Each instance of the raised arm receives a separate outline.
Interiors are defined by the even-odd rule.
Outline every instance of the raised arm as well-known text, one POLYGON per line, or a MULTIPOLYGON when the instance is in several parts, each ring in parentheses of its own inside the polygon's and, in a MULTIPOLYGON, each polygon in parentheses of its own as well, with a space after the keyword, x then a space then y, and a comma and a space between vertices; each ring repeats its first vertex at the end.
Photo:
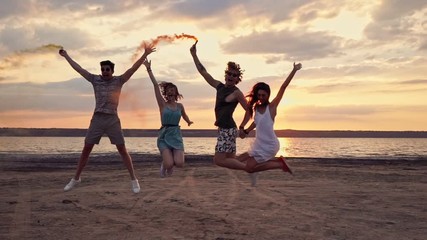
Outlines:
POLYGON ((239 126, 239 135, 242 139, 244 135, 244 134, 243 130, 246 124, 247 124, 251 117, 251 115, 249 111, 249 107, 247 103, 246 99, 242 92, 239 90, 235 92, 237 93, 237 99, 240 104, 245 111, 245 114, 243 119, 240 125, 239 126))
POLYGON ((165 105, 165 101, 161 94, 159 85, 154 76, 151 67, 151 61, 147 60, 146 60, 142 63, 145 65, 151 81, 152 82, 154 87, 155 95, 159 108, 159 109, 161 113, 165 105))
POLYGON ((208 84, 215 88, 220 84, 220 81, 216 80, 208 73, 206 69, 201 63, 197 55, 197 51, 196 47, 197 41, 196 42, 190 49, 190 52, 192 56, 197 69, 199 72, 201 74, 208 84))
POLYGON ((183 119, 187 122, 188 126, 191 126, 193 123, 194 122, 190 120, 187 114, 183 105, 184 104, 180 104, 181 108, 181 112, 183 119))
POLYGON ((293 78, 296 72, 302 68, 302 64, 301 63, 295 64, 294 62, 293 67, 293 69, 292 70, 286 79, 281 86, 278 92, 276 97, 272 100, 271 105, 272 107, 277 108, 277 107, 281 100, 287 87, 293 78))
POLYGON ((125 81, 129 80, 131 77, 138 69, 141 65, 146 59, 147 56, 153 52, 157 51, 156 50, 152 45, 147 45, 145 48, 144 54, 134 63, 132 67, 128 69, 125 73, 121 75, 122 79, 125 81))
POLYGON ((92 78, 93 74, 92 74, 83 68, 69 56, 66 50, 62 49, 60 51, 59 49, 59 54, 63 57, 65 58, 72 68, 76 71, 84 78, 88 80, 89 80, 92 78))

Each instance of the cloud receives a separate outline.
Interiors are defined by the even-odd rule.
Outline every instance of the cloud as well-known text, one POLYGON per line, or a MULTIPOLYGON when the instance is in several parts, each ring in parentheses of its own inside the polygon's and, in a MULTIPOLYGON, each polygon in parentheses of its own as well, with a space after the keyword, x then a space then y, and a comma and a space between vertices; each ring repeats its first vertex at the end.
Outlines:
POLYGON ((427 112, 427 106, 421 105, 376 105, 370 104, 372 105, 346 105, 324 106, 300 106, 291 108, 287 110, 289 119, 305 119, 303 120, 312 119, 316 119, 316 121, 336 121, 349 120, 351 119, 356 120, 361 119, 365 119, 376 116, 380 114, 385 114, 406 113, 410 113, 416 111, 427 112))
POLYGON ((38 48, 44 45, 51 44, 62 45, 68 48, 73 49, 81 48, 83 46, 90 46, 96 42, 85 32, 77 28, 69 27, 71 28, 61 28, 46 24, 41 25, 28 25, 20 27, 11 27, 7 26, 0 31, 0 42, 4 47, 8 49, 8 52, 17 52, 23 50, 38 48))
POLYGON ((311 2, 311 0, 287 1, 265 0, 261 2, 257 0, 237 0, 233 1, 225 0, 218 0, 214 1, 208 0, 187 0, 181 1, 169 2, 151 9, 153 12, 150 17, 159 19, 165 16, 177 19, 195 21, 195 24, 206 27, 215 28, 230 28, 238 27, 240 23, 249 21, 254 22, 260 20, 275 24, 285 21, 292 21, 292 14, 302 6, 311 2))
MULTIPOLYGON (((10 111, 26 111, 30 110, 35 111, 69 111, 92 112, 95 106, 95 99, 92 86, 89 82, 82 78, 76 78, 65 81, 40 84, 27 82, 21 83, 0 83, 0 113, 4 114, 10 111)), ((134 78, 129 81, 123 86, 119 106, 119 111, 152 111, 156 112, 158 110, 152 83, 147 76, 142 79, 134 78)), ((211 87, 202 79, 199 83, 180 82, 174 77, 163 77, 163 75, 158 75, 158 81, 167 81, 174 82, 178 86, 180 93, 184 95, 182 102, 191 103, 191 109, 206 109, 206 102, 212 102, 212 112, 215 96, 215 89, 211 87)))
POLYGON ((340 116, 340 118, 345 117, 347 118, 353 116, 362 116, 371 115, 376 113, 385 111, 385 106, 361 105, 338 105, 336 106, 305 106, 294 108, 291 113, 308 115, 313 116, 317 116, 316 119, 320 116, 328 116, 329 119, 332 116, 340 116))
POLYGON ((22 0, 18 1, 12 0, 2 0, 2 8, 0 8, 0 19, 4 19, 10 17, 24 17, 36 14, 40 15, 49 12, 54 13, 78 15, 82 16, 107 15, 118 14, 146 6, 147 2, 154 4, 159 2, 157 1, 137 0, 125 1, 103 0, 88 0, 84 1, 78 0, 72 0, 40 1, 22 0))
POLYGON ((255 32, 249 35, 237 37, 222 45, 222 49, 226 52, 232 54, 239 54, 243 53, 248 54, 283 54, 288 59, 309 60, 342 55, 341 48, 343 42, 341 38, 336 36, 333 36, 325 32, 306 32, 299 30, 295 31, 289 30, 282 30, 276 32, 272 31, 268 32, 255 32))
POLYGON ((427 34, 427 30, 423 26, 425 23, 425 17, 427 13, 427 2, 423 0, 403 1, 384 0, 372 13, 372 17, 373 21, 367 25, 364 31, 365 34, 368 39, 386 42, 389 44, 399 41, 404 41, 404 44, 415 49, 422 50, 425 43, 425 39, 427 34))
POLYGON ((32 7, 31 4, 32 0, 23 0, 19 1, 13 0, 2 0, 2 5, 0 9, 0 20, 6 18, 19 15, 25 15, 31 12, 32 7))
POLYGON ((379 5, 372 15, 376 21, 381 21, 397 19, 403 16, 409 16, 413 14, 417 11, 426 7, 427 6, 427 2, 423 0, 400 1, 392 0, 383 0, 381 5, 379 5))
POLYGON ((330 67, 314 66, 307 68, 303 68, 304 71, 301 71, 300 78, 313 79, 328 79, 329 82, 334 81, 349 81, 348 78, 354 79, 358 79, 362 78, 366 76, 371 76, 380 74, 383 70, 382 68, 373 64, 366 64, 362 65, 360 64, 358 65, 339 65, 334 67, 330 67))
POLYGON ((249 23, 265 22, 269 25, 279 24, 285 22, 293 22, 296 18, 299 23, 306 23, 321 18, 332 18, 337 16, 341 10, 347 8, 353 11, 363 11, 361 6, 367 4, 356 1, 341 1, 339 5, 336 2, 327 0, 319 0, 315 1, 311 0, 287 1, 265 0, 261 2, 258 0, 234 0, 236 1, 220 0, 215 1, 207 0, 185 0, 183 1, 168 2, 155 8, 151 5, 153 12, 152 17, 157 18, 168 16, 175 18, 197 20, 196 24, 203 25, 209 24, 213 28, 226 28, 239 26, 242 22, 249 23))
POLYGON ((303 23, 315 21, 316 19, 323 18, 332 18, 338 15, 341 9, 345 7, 349 3, 342 2, 342 4, 337 4, 332 1, 305 1, 305 4, 298 9, 295 13, 296 19, 297 17, 298 22, 303 23))
POLYGON ((8 83, 0 84, 0 112, 3 112, 15 110, 38 110, 45 111, 49 110, 54 111, 72 110, 76 111, 81 110, 85 110, 89 111, 93 109, 94 105, 94 100, 92 86, 86 80, 80 79, 74 79, 69 81, 43 84, 28 83, 8 83))
POLYGON ((349 97, 353 95, 362 94, 374 94, 378 96, 381 94, 398 94, 413 93, 417 92, 421 93, 426 92, 427 87, 421 88, 423 87, 419 85, 427 85, 427 80, 411 80, 407 81, 382 82, 376 81, 355 81, 339 83, 327 84, 321 84, 316 86, 302 87, 301 88, 306 90, 309 94, 336 94, 341 95, 343 94, 349 97), (397 88, 396 86, 401 86, 397 88))
MULTIPOLYGON (((32 37, 32 32, 33 32, 31 28, 24 27, 24 28, 20 27, 20 28, 11 27, 7 25, 4 28, 0 29, 0 43, 3 47, 5 52, 1 55, 12 52, 24 49, 30 48, 30 45, 33 40, 32 37)), ((40 44, 36 45, 40 46, 40 44)), ((34 44, 33 47, 35 47, 34 44)))
MULTIPOLYGON (((4 51, 0 53, 0 73, 7 79, 12 81, 17 78, 18 75, 12 71, 31 65, 33 60, 36 64, 41 64, 42 66, 44 60, 54 63, 54 58, 50 56, 47 59, 45 55, 50 54, 56 56, 59 48, 64 47, 67 49, 79 49, 93 45, 96 41, 91 38, 89 34, 77 28, 67 28, 67 29, 55 27, 48 24, 44 24, 40 25, 28 25, 20 27, 18 26, 7 26, 0 30, 0 46, 2 46, 4 51)), ((98 55, 90 55, 92 57, 98 55)))
POLYGON ((166 11, 170 14, 177 16, 183 16, 192 18, 196 19, 205 18, 218 17, 222 15, 229 10, 240 4, 245 1, 241 0, 234 1, 222 0, 211 1, 209 0, 189 0, 185 1, 177 1, 173 3, 168 5, 168 8, 161 11, 166 11))
POLYGON ((407 80, 399 82, 398 82, 399 84, 412 85, 426 85, 427 87, 427 79, 415 79, 413 80, 407 80))
POLYGON ((305 87, 306 90, 311 94, 320 94, 327 93, 325 94, 336 93, 341 93, 349 90, 353 91, 358 88, 360 88, 367 85, 366 83, 358 82, 349 82, 345 83, 325 84, 309 87, 305 87))
POLYGON ((427 50, 427 40, 425 40, 427 37, 426 35, 423 41, 422 41, 419 47, 419 50, 423 51, 427 50))

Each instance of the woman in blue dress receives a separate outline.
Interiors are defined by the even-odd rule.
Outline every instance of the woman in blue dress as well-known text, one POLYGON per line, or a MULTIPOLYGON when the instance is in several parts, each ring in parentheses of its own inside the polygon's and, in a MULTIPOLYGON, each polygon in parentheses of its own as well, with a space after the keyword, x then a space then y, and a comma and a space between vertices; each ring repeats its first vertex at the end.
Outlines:
POLYGON ((153 84, 156 98, 159 107, 162 125, 158 135, 157 145, 162 157, 162 163, 160 169, 160 177, 170 176, 172 174, 174 166, 180 167, 184 167, 184 148, 181 130, 179 124, 181 117, 186 121, 189 127, 193 123, 189 118, 185 111, 183 104, 176 102, 183 97, 178 91, 177 87, 173 83, 167 82, 162 82, 159 84, 156 80, 151 69, 151 61, 146 60, 144 63, 150 78, 153 84))

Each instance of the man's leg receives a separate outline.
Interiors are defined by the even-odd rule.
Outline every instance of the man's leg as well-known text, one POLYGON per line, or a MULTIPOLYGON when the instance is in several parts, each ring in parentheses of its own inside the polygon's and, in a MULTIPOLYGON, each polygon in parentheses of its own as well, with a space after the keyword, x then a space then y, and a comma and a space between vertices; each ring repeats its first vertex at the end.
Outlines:
POLYGON ((83 149, 79 160, 78 163, 75 175, 70 181, 64 188, 64 191, 69 191, 75 187, 75 186, 81 182, 80 177, 81 174, 88 161, 89 156, 93 148, 94 144, 90 144, 85 142, 84 148, 83 149))
POLYGON ((79 180, 82 172, 88 161, 89 157, 90 154, 95 144, 85 143, 79 160, 74 178, 75 180, 79 180))
POLYGON ((129 172, 130 176, 132 180, 136 180, 136 175, 135 177, 134 169, 133 165, 132 160, 125 146, 125 144, 117 144, 116 146, 120 154, 125 165, 129 172))
POLYGON ((124 163, 128 170, 131 177, 132 191, 135 193, 139 193, 140 191, 140 186, 138 180, 135 175, 132 160, 125 146, 125 144, 116 144, 117 149, 121 156, 124 163))

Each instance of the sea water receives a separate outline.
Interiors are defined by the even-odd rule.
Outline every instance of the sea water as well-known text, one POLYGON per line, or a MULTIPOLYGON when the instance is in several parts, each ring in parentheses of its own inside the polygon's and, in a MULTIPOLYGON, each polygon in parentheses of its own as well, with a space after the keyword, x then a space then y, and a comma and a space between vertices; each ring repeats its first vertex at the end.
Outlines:
MULTIPOLYGON (((406 159, 410 160, 427 159, 427 138, 279 138, 281 147, 278 155, 297 158, 334 158, 351 159, 355 158, 360 159, 406 159)), ((0 137, 0 154, 5 155, 22 155, 35 154, 39 155, 58 154, 79 154, 83 147, 84 141, 84 137, 0 137)), ((213 155, 217 138, 208 137, 184 137, 185 153, 193 155, 213 155)), ((130 154, 159 154, 156 143, 157 138, 153 137, 126 137, 126 146, 130 154)), ((94 146, 92 154, 105 154, 118 152, 115 145, 110 144, 108 137, 103 137, 99 145, 94 146)), ((242 153, 248 150, 254 138, 237 139, 237 154, 242 153)))

